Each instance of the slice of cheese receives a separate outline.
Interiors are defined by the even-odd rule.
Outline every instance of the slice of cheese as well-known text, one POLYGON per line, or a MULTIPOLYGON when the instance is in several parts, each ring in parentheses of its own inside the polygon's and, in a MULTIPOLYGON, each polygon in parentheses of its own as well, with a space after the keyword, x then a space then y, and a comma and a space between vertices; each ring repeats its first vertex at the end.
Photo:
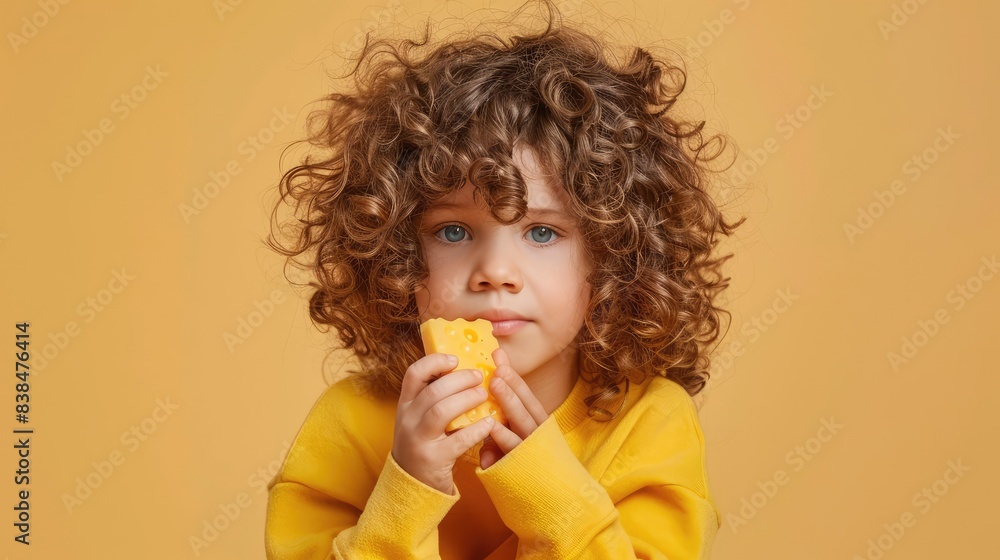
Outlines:
POLYGON ((464 369, 479 369, 484 375, 482 385, 487 392, 487 400, 478 406, 462 414, 450 422, 446 428, 446 433, 450 433, 475 422, 486 416, 493 416, 497 422, 506 425, 507 421, 499 404, 489 391, 489 384, 496 367, 491 353, 500 346, 492 333, 493 328, 491 322, 485 319, 479 319, 471 322, 461 318, 450 321, 442 318, 432 318, 419 325, 426 355, 437 352, 455 355, 459 360, 457 365, 452 371, 464 369))

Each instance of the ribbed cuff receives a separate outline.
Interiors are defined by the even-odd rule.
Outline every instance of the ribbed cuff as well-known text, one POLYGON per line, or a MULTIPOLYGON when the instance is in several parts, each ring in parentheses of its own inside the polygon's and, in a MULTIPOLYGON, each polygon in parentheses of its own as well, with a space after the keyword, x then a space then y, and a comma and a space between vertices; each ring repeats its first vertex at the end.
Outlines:
POLYGON ((454 495, 448 495, 416 479, 402 468, 389 453, 381 473, 359 518, 353 537, 357 541, 351 545, 373 550, 395 550, 412 552, 418 550, 437 550, 438 526, 451 508, 461 497, 457 487, 454 495))
POLYGON ((605 490, 580 463, 566 442, 555 417, 550 415, 528 438, 486 470, 476 467, 475 472, 489 494, 505 524, 517 534, 522 545, 537 551, 547 551, 557 555, 578 545, 581 539, 589 540, 617 510, 605 490))

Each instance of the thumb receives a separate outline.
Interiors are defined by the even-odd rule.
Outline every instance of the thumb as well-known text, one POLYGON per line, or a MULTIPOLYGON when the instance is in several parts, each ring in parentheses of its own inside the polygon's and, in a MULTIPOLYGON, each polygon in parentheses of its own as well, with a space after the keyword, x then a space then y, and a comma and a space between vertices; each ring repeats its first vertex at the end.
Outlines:
POLYGON ((480 449, 479 453, 480 457, 480 465, 483 470, 487 469, 498 461, 505 455, 500 449, 496 442, 489 435, 485 440, 483 445, 480 449))
POLYGON ((489 441, 493 442, 499 449, 505 455, 509 453, 523 441, 520 437, 506 426, 500 423, 495 423, 489 434, 489 441))

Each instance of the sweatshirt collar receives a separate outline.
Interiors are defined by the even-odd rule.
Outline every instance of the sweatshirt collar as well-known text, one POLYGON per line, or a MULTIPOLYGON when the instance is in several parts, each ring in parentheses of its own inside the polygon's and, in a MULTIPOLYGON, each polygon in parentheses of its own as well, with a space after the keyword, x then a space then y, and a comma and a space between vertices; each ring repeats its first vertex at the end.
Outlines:
POLYGON ((584 380, 583 376, 578 374, 577 379, 571 391, 567 397, 551 414, 556 420, 562 433, 565 434, 578 425, 581 421, 587 417, 588 406, 585 404, 584 400, 588 395, 590 388, 589 384, 584 380))

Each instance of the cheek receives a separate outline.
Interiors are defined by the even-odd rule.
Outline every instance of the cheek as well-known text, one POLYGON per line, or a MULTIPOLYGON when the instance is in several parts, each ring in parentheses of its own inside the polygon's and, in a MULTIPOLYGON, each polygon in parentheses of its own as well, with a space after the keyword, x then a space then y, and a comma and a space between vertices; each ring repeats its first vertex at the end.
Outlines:
POLYGON ((588 281, 588 276, 593 271, 593 266, 589 258, 584 255, 574 260, 574 269, 576 273, 574 280, 573 300, 572 304, 575 311, 574 323, 582 325, 584 321, 593 293, 593 287, 588 281))
POLYGON ((563 310, 564 320, 569 324, 575 324, 582 323, 590 297, 590 286, 583 284, 579 285, 565 286, 560 295, 560 306, 563 310))
POLYGON ((429 293, 426 289, 421 287, 416 290, 414 294, 415 304, 417 308, 419 316, 424 316, 426 312, 429 300, 429 293))
POLYGON ((454 297, 448 297, 451 290, 447 287, 451 284, 447 280, 447 272, 444 270, 431 268, 430 274, 423 279, 422 286, 417 289, 414 294, 415 301, 419 315, 422 319, 439 316, 447 310, 447 305, 454 297))
POLYGON ((581 325, 584 323, 592 296, 592 288, 589 284, 585 284, 581 288, 578 298, 577 306, 578 312, 577 319, 577 323, 581 325))
POLYGON ((426 313, 433 296, 435 288, 435 282, 438 275, 434 271, 436 267, 434 251, 428 251, 428 249, 422 239, 420 245, 421 256, 423 260, 427 275, 420 280, 419 285, 414 294, 414 300, 420 316, 423 317, 426 313))
POLYGON ((546 326, 548 336, 560 344, 568 344, 578 333, 584 322, 591 297, 592 288, 585 282, 585 278, 581 278, 563 273, 561 282, 552 281, 553 276, 550 276, 548 281, 543 281, 544 288, 537 295, 541 310, 547 317, 546 326))

